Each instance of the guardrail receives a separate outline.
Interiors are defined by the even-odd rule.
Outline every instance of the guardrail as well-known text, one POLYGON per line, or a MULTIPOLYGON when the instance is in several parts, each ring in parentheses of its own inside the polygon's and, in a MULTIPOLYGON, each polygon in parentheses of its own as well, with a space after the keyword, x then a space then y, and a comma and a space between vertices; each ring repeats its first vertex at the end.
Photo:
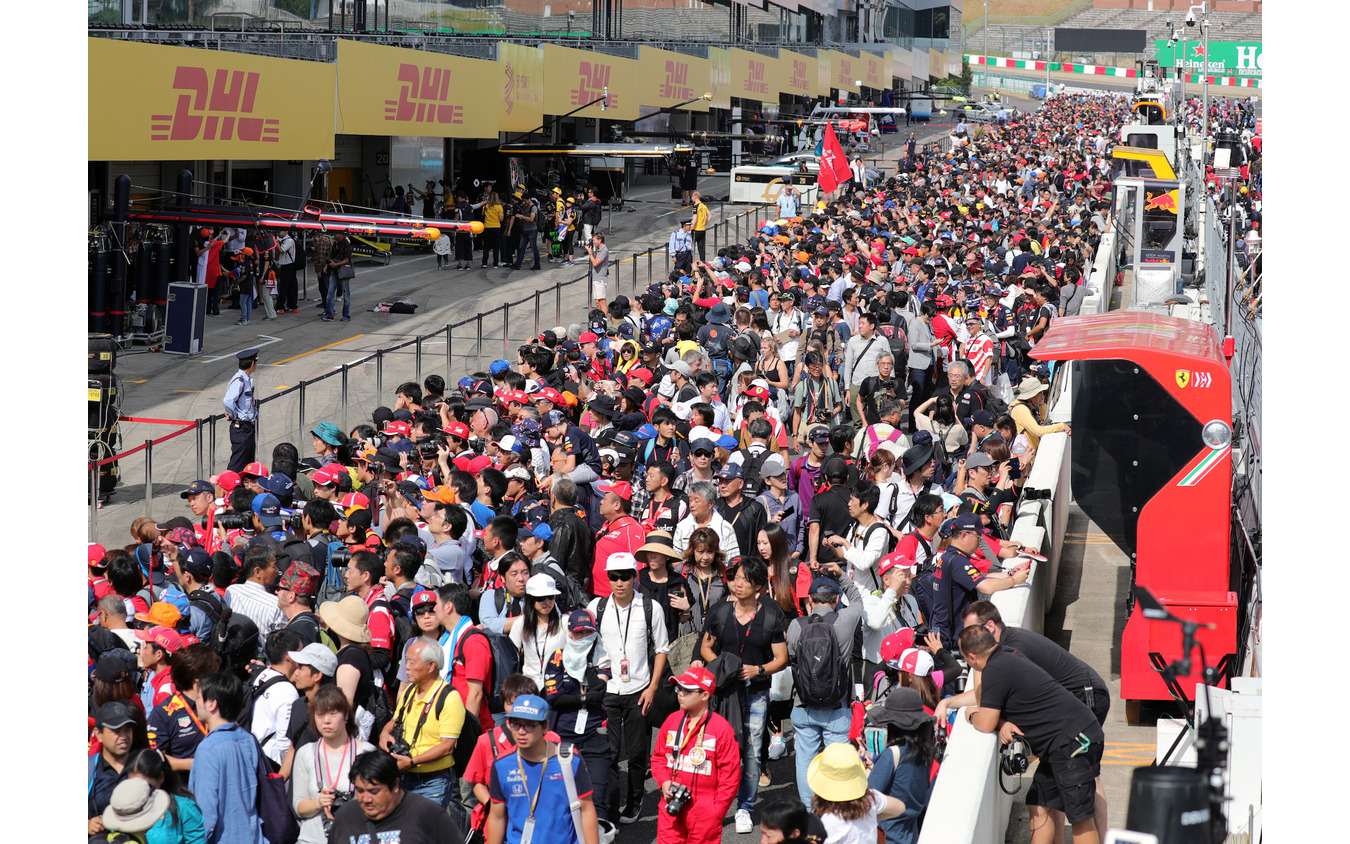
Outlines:
MULTIPOLYGON (((484 370, 485 360, 513 359, 512 343, 523 344, 562 322, 564 313, 581 312, 574 321, 583 324, 592 299, 593 276, 589 266, 585 275, 531 292, 526 296, 362 356, 314 378, 303 379, 257 401, 256 450, 259 461, 269 463, 273 447, 291 441, 307 457, 307 433, 321 420, 333 421, 346 431, 369 420, 372 410, 389 401, 387 392, 410 380, 420 384, 426 375, 440 370, 451 384, 462 375, 484 370)), ((166 517, 182 513, 179 491, 193 480, 218 472, 229 455, 228 422, 223 412, 205 418, 175 421, 183 427, 174 434, 156 439, 129 435, 128 428, 151 420, 119 416, 123 440, 138 444, 133 448, 88 462, 89 539, 97 542, 102 497, 97 494, 100 469, 115 461, 121 478, 144 478, 144 483, 117 485, 118 502, 106 505, 105 511, 136 509, 118 526, 128 525, 135 516, 166 517)), ((654 282, 666 279, 672 265, 667 244, 662 244, 620 257, 616 251, 610 267, 610 297, 625 294, 635 298, 654 282)), ((707 250, 709 257, 722 247, 742 241, 768 220, 778 218, 776 206, 758 204, 708 227, 707 250)))

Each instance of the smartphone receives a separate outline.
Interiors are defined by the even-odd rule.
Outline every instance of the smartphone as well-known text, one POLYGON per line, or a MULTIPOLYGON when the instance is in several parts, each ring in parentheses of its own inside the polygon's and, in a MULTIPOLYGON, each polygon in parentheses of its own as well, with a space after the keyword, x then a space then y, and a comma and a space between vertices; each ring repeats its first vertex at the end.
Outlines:
POLYGON ((781 511, 780 511, 782 518, 786 519, 791 516, 795 515, 795 507, 788 507, 781 511))

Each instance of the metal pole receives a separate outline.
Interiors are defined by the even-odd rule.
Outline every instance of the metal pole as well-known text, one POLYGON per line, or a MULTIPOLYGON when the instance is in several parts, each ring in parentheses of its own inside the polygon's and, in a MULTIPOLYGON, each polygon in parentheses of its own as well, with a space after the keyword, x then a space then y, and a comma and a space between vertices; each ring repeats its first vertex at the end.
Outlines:
POLYGON ((502 359, 506 359, 508 354, 509 344, 509 310, 510 306, 507 302, 502 308, 503 318, 503 347, 502 359))
POLYGON ((217 423, 217 417, 213 416, 210 420, 210 431, 209 446, 210 466, 213 470, 216 465, 216 445, 217 433, 216 429, 217 423))
POLYGON ((477 361, 475 371, 481 370, 482 366, 483 342, 483 331, 482 322, 483 316, 480 312, 476 319, 477 343, 477 361))
POLYGON ((988 29, 989 23, 988 0, 985 0, 984 7, 984 55, 988 56, 988 29))
POLYGON ((144 514, 148 516, 152 516, 152 497, 153 493, 152 472, 152 458, 153 440, 145 440, 145 507, 144 514))
POLYGON ((422 380, 422 345, 423 339, 420 335, 416 338, 415 347, 415 363, 416 381, 420 384, 422 380))
POLYGON ((254 433, 255 447, 256 452, 256 446, 264 442, 263 437, 262 419, 263 415, 262 410, 263 406, 266 402, 266 400, 258 402, 255 408, 254 433))
POLYGON ((297 422, 298 428, 297 443, 303 442, 304 432, 304 421, 306 417, 305 397, 306 389, 306 384, 304 380, 300 380, 298 395, 298 400, 299 404, 297 422))
POLYGON ((593 292, 594 273, 593 272, 594 268, 588 260, 587 265, 587 298, 584 307, 585 313, 589 314, 591 305, 594 299, 593 292))
POLYGON ((534 299, 535 320, 534 337, 539 337, 542 331, 541 324, 541 292, 536 289, 534 299))
MULTIPOLYGON (((1225 318, 1225 338, 1232 337, 1231 319, 1233 292, 1233 274, 1234 252, 1235 222, 1237 215, 1235 206, 1236 180, 1229 180, 1229 222, 1226 275, 1225 318)), ((1206 52, 1206 61, 1208 61, 1208 52, 1206 52)))
POLYGON ((382 367, 383 350, 377 350, 376 355, 376 379, 377 383, 376 388, 377 398, 381 398, 383 394, 382 367))
POLYGON ((741 240, 740 229, 741 218, 739 214, 734 219, 736 240, 739 242, 741 240))
POLYGON ((203 420, 198 419, 195 431, 196 437, 196 452, 197 472, 196 477, 201 478, 206 476, 204 463, 203 432, 203 420))
POLYGON ((349 364, 343 363, 341 370, 341 386, 343 430, 348 430, 347 417, 349 392, 348 394, 349 371, 349 364))
POLYGON ((452 330, 450 324, 447 324, 445 328, 446 336, 446 379, 451 380, 453 376, 452 355, 451 349, 452 347, 452 330))
POLYGON ((647 279, 649 285, 653 282, 653 248, 649 247, 647 251, 647 279))
POLYGON ((632 277, 634 298, 636 298, 638 293, 638 272, 637 265, 638 253, 633 253, 632 260, 632 277))
POLYGON ((1209 155, 1208 151, 1209 117, 1208 109, 1209 101, 1209 39, 1208 2, 1201 4, 1203 17, 1201 22, 1205 56, 1205 63, 1203 79, 1203 100, 1202 141, 1200 169, 1200 174, 1203 181, 1206 177, 1209 155))
POLYGON ((91 542, 95 539, 97 532, 98 488, 98 477, 99 467, 95 465, 90 467, 89 482, 89 499, 90 515, 89 520, 90 524, 89 535, 91 542))
POLYGON ((561 283, 554 286, 555 294, 555 325, 560 324, 561 322, 561 283))

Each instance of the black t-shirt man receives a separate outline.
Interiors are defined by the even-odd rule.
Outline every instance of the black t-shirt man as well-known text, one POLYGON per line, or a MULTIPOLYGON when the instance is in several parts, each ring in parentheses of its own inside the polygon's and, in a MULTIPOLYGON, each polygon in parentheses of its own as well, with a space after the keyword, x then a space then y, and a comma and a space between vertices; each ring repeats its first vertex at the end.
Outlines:
POLYGON ((1091 708, 1099 723, 1103 724, 1109 708, 1109 691, 1099 674, 1089 665, 1049 639, 1029 629, 1005 626, 1000 637, 1000 645, 1025 656, 1081 701, 1087 704, 1085 690, 1090 687, 1093 691, 1091 708))
MULTIPOLYGON (((729 600, 718 604, 705 620, 704 632, 717 640, 717 653, 732 653, 738 655, 744 665, 763 665, 773 661, 772 644, 786 642, 785 635, 788 619, 776 602, 761 595, 754 617, 748 625, 742 625, 735 616, 735 602, 729 600)), ((771 677, 767 675, 749 680, 747 691, 752 693, 769 689, 771 677)))
POLYGON ((837 562, 841 559, 835 552, 834 548, 823 541, 827 535, 845 536, 854 521, 848 510, 850 490, 847 485, 832 485, 828 489, 813 496, 811 500, 808 524, 820 523, 820 541, 816 558, 819 563, 837 562))
POLYGON ((319 629, 317 616, 314 612, 306 610, 299 613, 288 621, 284 629, 290 630, 300 636, 303 643, 301 647, 319 642, 319 629))
POLYGON ((1093 712, 1046 672, 1023 654, 1008 647, 1005 640, 995 647, 981 673, 981 693, 980 706, 999 710, 1002 719, 1013 722, 1027 740, 1030 750, 1038 756, 1049 756, 1054 749, 1084 733, 1095 731, 1095 735, 1102 736, 1093 712))
POLYGON ((354 800, 347 802, 334 815, 334 820, 328 840, 334 842, 398 842, 402 844, 462 844, 463 836, 457 824, 447 815, 445 810, 429 799, 405 790, 399 804, 389 815, 378 821, 372 821, 367 818, 358 802, 354 800))
POLYGON ((877 399, 883 396, 904 399, 907 394, 905 382, 898 378, 883 379, 878 375, 865 378, 859 389, 859 394, 862 399, 864 411, 864 417, 868 425, 878 424, 880 420, 877 407, 877 399))

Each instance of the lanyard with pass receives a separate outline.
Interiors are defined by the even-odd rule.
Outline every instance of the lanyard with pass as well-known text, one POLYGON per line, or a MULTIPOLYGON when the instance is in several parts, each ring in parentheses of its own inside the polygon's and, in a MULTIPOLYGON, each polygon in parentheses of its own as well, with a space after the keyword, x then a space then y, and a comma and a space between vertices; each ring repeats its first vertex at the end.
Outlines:
MULTIPOLYGON (((520 844, 532 844, 532 838, 535 826, 534 816, 538 801, 542 791, 542 787, 546 774, 546 769, 548 758, 547 755, 541 767, 540 780, 530 804, 530 813, 523 825, 520 844)), ((522 762, 519 749, 516 753, 518 770, 520 774, 523 786, 528 794, 528 782, 522 762)))

